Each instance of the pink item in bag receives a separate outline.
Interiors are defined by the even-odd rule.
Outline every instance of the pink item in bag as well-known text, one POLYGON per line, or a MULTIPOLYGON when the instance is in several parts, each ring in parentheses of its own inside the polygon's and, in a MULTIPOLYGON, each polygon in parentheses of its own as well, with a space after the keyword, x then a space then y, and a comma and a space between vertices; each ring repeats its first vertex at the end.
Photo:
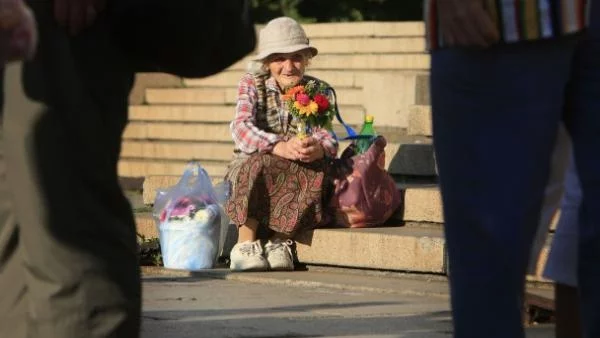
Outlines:
POLYGON ((353 144, 345 149, 340 158, 335 160, 333 164, 333 174, 335 189, 330 205, 335 211, 336 223, 341 226, 353 228, 375 227, 386 222, 402 203, 402 196, 396 185, 394 180, 385 169, 385 154, 384 150, 387 143, 383 136, 378 136, 365 153, 356 155, 353 144))

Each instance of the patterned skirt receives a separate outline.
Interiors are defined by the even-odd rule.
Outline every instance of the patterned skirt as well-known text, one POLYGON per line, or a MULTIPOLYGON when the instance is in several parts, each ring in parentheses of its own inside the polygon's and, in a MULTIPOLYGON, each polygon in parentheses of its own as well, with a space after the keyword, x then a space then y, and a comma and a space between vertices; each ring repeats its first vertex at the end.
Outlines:
POLYGON ((291 161, 275 155, 262 153, 253 155, 249 158, 234 160, 230 166, 226 178, 231 184, 231 193, 225 209, 232 222, 238 225, 245 224, 248 218, 253 218, 257 220, 260 228, 268 228, 276 232, 291 235, 303 230, 315 228, 329 219, 325 213, 326 202, 332 190, 331 182, 326 178, 327 164, 325 160, 306 163, 291 161))

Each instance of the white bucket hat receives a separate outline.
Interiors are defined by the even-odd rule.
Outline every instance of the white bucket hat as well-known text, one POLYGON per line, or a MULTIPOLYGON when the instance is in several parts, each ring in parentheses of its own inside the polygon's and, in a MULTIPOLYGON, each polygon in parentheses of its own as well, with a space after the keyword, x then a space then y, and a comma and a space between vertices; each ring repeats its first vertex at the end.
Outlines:
POLYGON ((309 40, 300 24, 293 19, 288 17, 280 17, 270 21, 260 32, 259 37, 258 53, 253 59, 258 61, 263 60, 270 55, 278 53, 285 54, 307 49, 311 52, 313 57, 318 54, 318 50, 309 45, 309 40))

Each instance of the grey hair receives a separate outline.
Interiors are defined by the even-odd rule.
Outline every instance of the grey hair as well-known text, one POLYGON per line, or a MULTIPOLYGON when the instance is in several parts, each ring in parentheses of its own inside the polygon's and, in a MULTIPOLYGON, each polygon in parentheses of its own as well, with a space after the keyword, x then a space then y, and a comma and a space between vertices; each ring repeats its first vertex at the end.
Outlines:
MULTIPOLYGON (((264 75, 269 74, 269 70, 267 64, 268 57, 262 60, 257 60, 249 61, 246 68, 247 72, 256 75, 264 75)), ((301 52, 305 58, 306 66, 310 65, 310 62, 313 57, 311 51, 307 49, 301 51, 301 52)))
POLYGON ((255 75, 265 75, 269 73, 269 72, 264 62, 260 61, 249 61, 247 65, 247 72, 252 74, 255 75))

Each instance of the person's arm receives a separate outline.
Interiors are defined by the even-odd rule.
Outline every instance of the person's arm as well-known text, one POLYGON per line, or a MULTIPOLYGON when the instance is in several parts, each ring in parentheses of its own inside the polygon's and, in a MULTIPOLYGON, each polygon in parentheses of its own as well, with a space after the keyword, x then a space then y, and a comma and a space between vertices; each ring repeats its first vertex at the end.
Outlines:
POLYGON ((269 133, 260 129, 256 125, 256 113, 257 91, 252 74, 246 74, 240 81, 238 89, 238 97, 235 117, 230 126, 233 140, 238 148, 243 152, 247 154, 252 154, 258 152, 271 152, 273 148, 278 142, 282 141, 282 137, 273 133, 269 133))
POLYGON ((440 31, 444 39, 447 46, 486 47, 498 41, 500 36, 499 31, 486 8, 483 0, 432 0, 437 2, 437 11, 439 18, 440 31))

